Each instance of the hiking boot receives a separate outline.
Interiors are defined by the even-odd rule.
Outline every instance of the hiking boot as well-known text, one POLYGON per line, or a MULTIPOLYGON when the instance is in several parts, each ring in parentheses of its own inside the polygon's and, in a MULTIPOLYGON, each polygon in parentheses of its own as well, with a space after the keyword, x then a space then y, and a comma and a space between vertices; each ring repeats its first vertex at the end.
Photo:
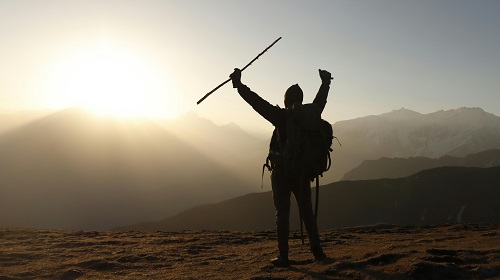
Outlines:
POLYGON ((311 250, 315 259, 315 261, 322 261, 326 260, 327 257, 320 246, 315 247, 311 248, 311 250))
POLYGON ((290 262, 288 258, 288 256, 283 256, 279 254, 276 258, 275 258, 270 261, 277 267, 288 267, 290 266, 290 262))

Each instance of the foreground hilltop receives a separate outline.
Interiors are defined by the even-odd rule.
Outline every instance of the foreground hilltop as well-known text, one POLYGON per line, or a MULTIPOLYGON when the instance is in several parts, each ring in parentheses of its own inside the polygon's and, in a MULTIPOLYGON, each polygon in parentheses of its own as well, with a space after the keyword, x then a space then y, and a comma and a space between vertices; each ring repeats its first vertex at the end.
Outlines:
POLYGON ((491 279, 500 276, 500 227, 496 225, 475 225, 453 224, 437 226, 400 226, 380 225, 329 230, 320 232, 326 252, 330 259, 324 263, 314 263, 306 245, 302 245, 295 232, 291 240, 291 268, 276 268, 268 261, 276 254, 274 231, 247 232, 221 231, 146 232, 121 232, 67 231, 0 228, 0 280, 25 279, 240 279, 491 279))

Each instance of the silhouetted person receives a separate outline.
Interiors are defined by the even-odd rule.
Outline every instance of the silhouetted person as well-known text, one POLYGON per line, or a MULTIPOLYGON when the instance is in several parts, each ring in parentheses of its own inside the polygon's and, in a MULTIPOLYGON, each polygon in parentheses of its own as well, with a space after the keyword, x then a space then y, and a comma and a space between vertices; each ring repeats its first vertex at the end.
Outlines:
MULTIPOLYGON (((274 204, 276 211, 276 226, 279 254, 277 258, 271 261, 278 266, 289 266, 289 261, 288 257, 289 247, 288 243, 289 233, 290 197, 292 192, 296 199, 299 209, 300 214, 303 219, 315 260, 324 260, 326 256, 321 247, 318 229, 312 208, 310 182, 305 176, 292 176, 286 173, 281 163, 277 160, 274 164, 271 177, 274 204)), ((287 111, 295 106, 302 104, 303 98, 303 93, 300 87, 296 84, 291 86, 286 90, 284 98, 285 109, 280 108, 272 105, 250 89, 245 85, 241 83, 241 71, 236 69, 230 76, 234 87, 245 101, 252 106, 254 110, 275 126, 271 143, 271 150, 282 152, 287 140, 287 122, 290 116, 287 111)), ((319 74, 322 81, 320 88, 312 104, 318 107, 321 113, 326 105, 330 84, 332 79, 331 74, 327 71, 319 70, 319 74)))

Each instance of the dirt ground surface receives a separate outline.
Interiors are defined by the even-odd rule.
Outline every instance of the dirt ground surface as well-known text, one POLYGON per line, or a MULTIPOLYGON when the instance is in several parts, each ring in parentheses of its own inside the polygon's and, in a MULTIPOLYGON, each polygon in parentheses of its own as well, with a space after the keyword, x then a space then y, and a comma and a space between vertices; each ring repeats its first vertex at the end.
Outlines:
POLYGON ((206 231, 158 232, 103 232, 0 228, 0 280, 15 279, 500 279, 500 227, 496 225, 472 225, 455 224, 436 226, 400 226, 380 225, 320 231, 324 247, 329 258, 323 263, 314 262, 307 245, 302 245, 297 232, 292 233, 290 244, 291 267, 286 268, 274 267, 269 260, 276 256, 275 231, 248 232, 206 231))

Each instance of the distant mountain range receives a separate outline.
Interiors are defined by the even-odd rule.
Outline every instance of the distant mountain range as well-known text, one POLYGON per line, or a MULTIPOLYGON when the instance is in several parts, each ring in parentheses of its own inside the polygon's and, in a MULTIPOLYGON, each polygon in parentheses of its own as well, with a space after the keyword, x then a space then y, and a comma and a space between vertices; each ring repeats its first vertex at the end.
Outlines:
MULTIPOLYGON (((500 205, 497 200, 500 195, 500 166, 488 168, 456 167, 441 167, 420 172, 408 177, 396 179, 385 179, 358 181, 343 181, 320 187, 319 228, 324 229, 382 223, 394 224, 423 225, 461 222, 468 223, 500 223, 500 205)), ((149 231, 166 230, 206 229, 211 230, 274 230, 274 211, 271 192, 246 195, 218 203, 199 206, 157 222, 143 223, 130 226, 117 228, 117 230, 145 230, 149 231)), ((297 229, 299 225, 296 207, 294 207, 291 216, 291 227, 297 229)))
MULTIPOLYGON (((0 115, 0 226, 33 227, 59 229, 105 229, 117 226, 164 218, 199 205, 218 202, 241 195, 260 191, 262 164, 267 155, 269 139, 263 139, 245 131, 234 124, 218 125, 193 113, 189 113, 174 121, 160 122, 145 120, 123 120, 94 115, 78 108, 72 108, 53 113, 40 112, 17 115, 0 115)), ((321 180, 321 185, 340 180, 344 174, 367 160, 397 157, 418 157, 463 156, 491 149, 500 149, 500 118, 476 108, 463 108, 424 115, 404 109, 385 114, 334 123, 334 131, 342 143, 342 147, 334 144, 333 167, 321 180)), ((264 177, 264 190, 268 190, 271 184, 267 173, 264 177)))
POLYGON ((402 109, 379 115, 359 118, 351 120, 337 122, 333 125, 335 135, 341 140, 342 148, 334 145, 333 164, 332 170, 326 174, 325 182, 337 181, 341 179, 345 173, 358 166, 365 160, 373 160, 385 157, 390 158, 396 157, 400 158, 419 157, 439 158, 446 155, 460 157, 492 149, 500 149, 500 117, 486 112, 479 108, 461 108, 453 110, 439 111, 428 114, 422 114, 406 109, 402 109))
POLYGON ((348 172, 344 175, 343 180, 364 180, 384 178, 396 178, 405 177, 423 170, 445 166, 483 167, 491 167, 500 165, 500 150, 489 150, 462 157, 444 156, 436 159, 423 157, 401 158, 383 158, 375 160, 368 160, 364 161, 357 167, 348 172))

